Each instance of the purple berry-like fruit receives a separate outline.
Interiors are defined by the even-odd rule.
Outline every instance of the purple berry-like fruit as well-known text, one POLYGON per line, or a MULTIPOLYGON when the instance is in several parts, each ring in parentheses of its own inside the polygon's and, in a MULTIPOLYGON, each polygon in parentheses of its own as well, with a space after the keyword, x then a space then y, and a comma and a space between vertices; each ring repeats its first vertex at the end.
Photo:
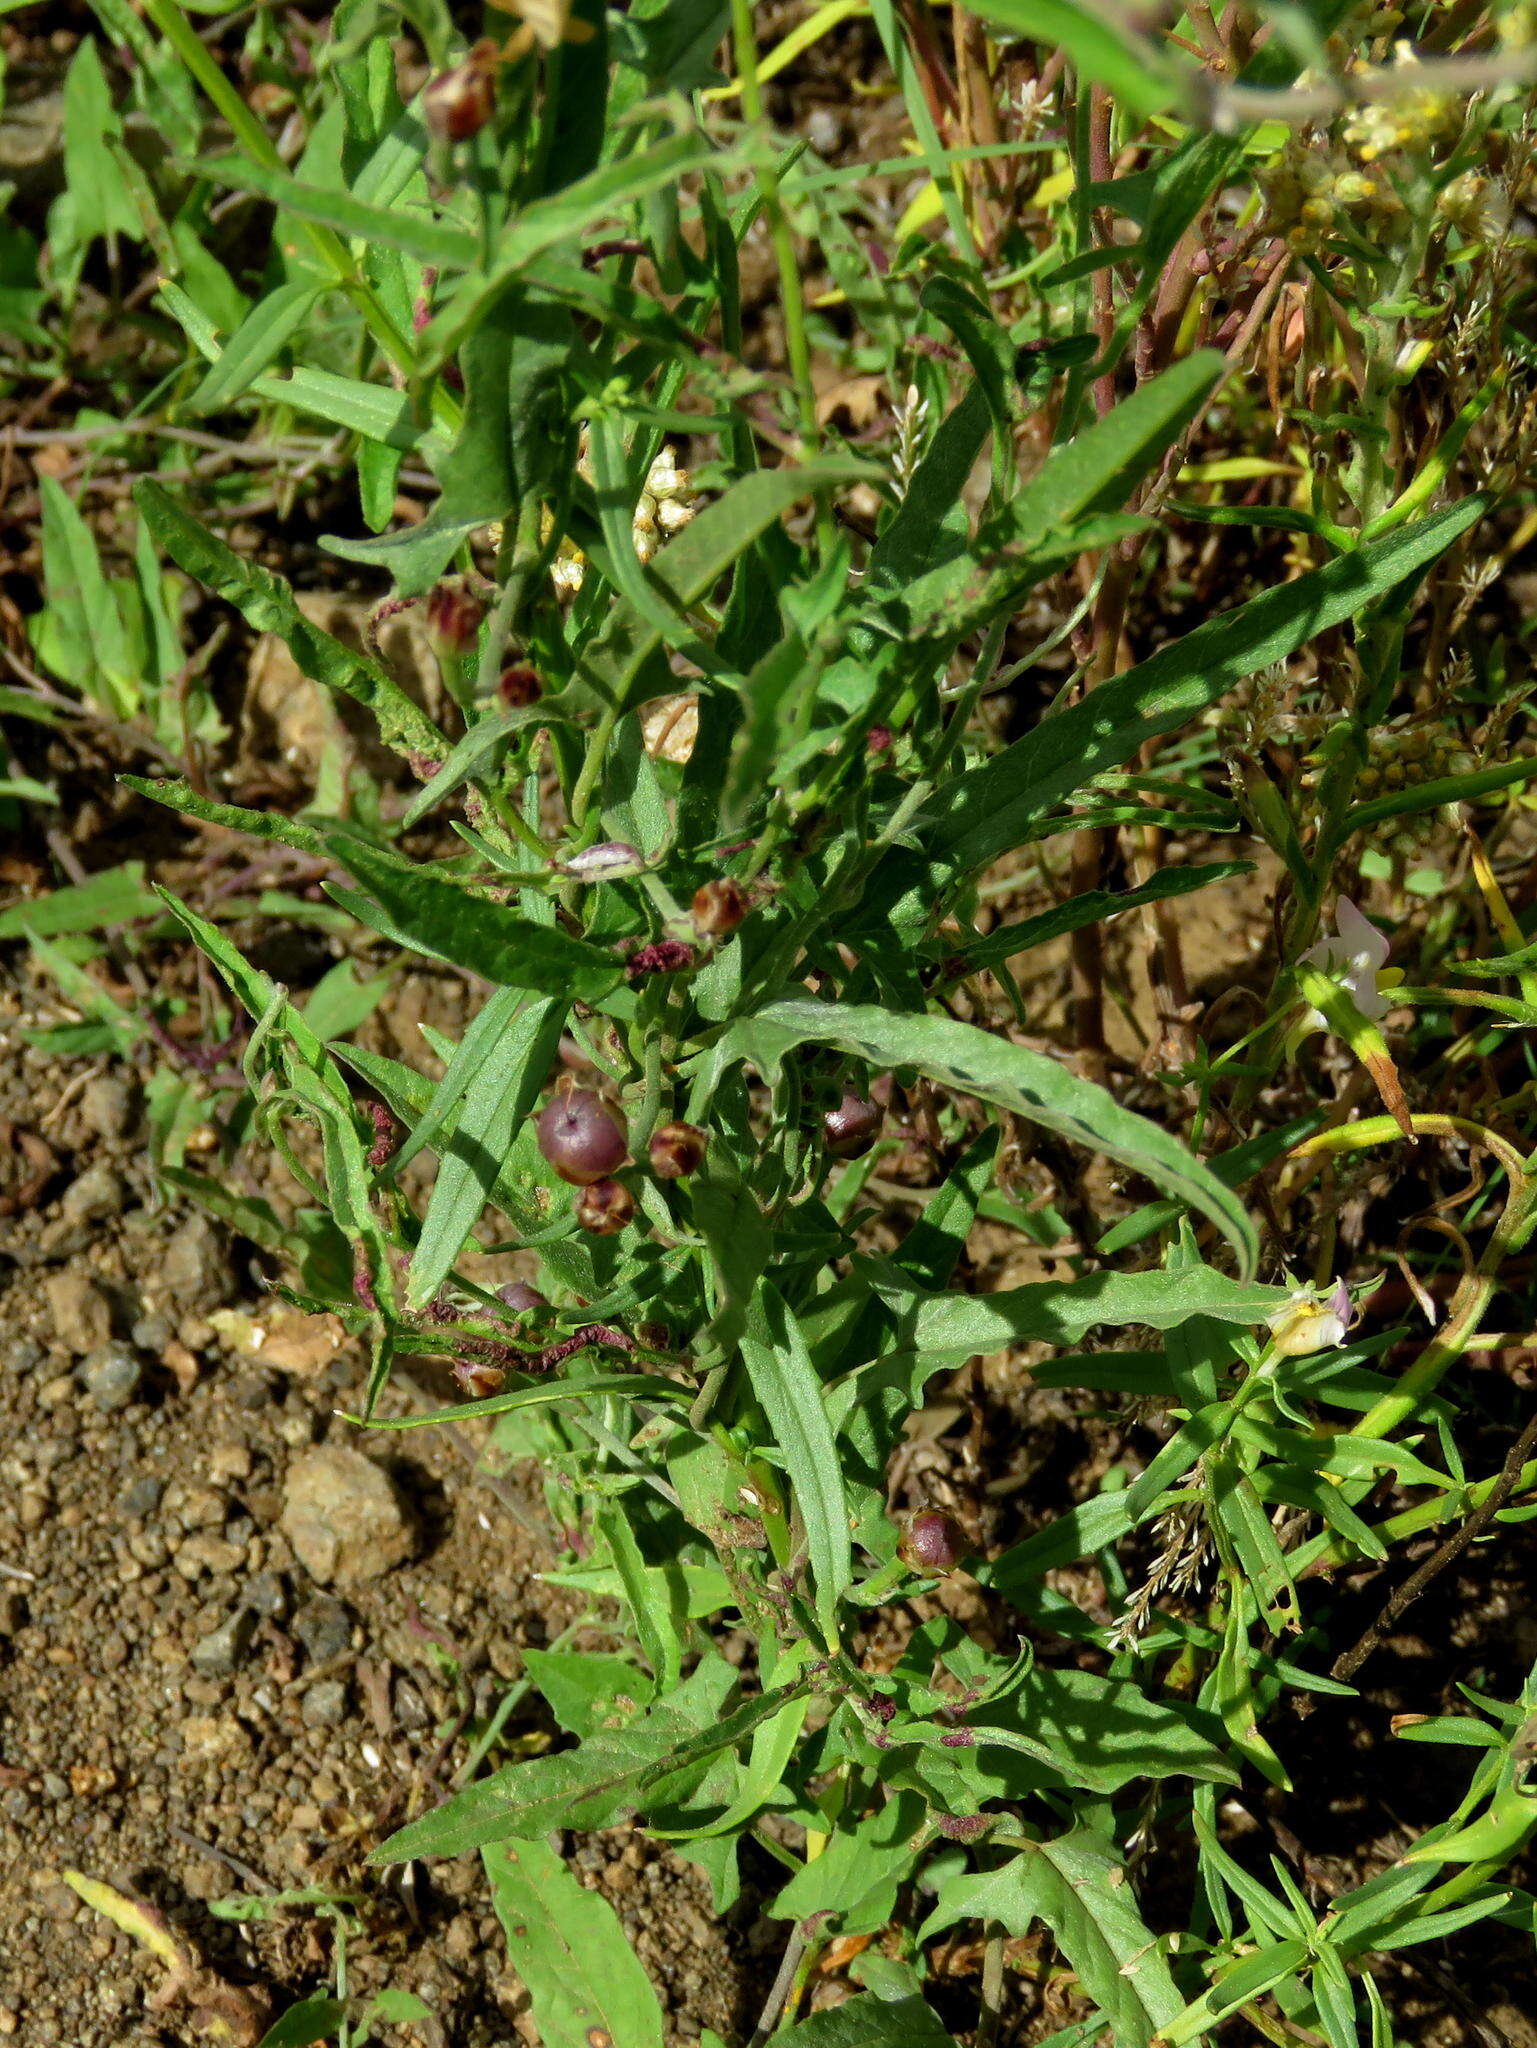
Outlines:
POLYGON ((623 1163, 627 1153, 627 1129, 623 1116, 592 1089, 569 1088, 557 1093, 542 1112, 536 1126, 538 1149, 559 1176, 574 1185, 588 1186, 607 1178, 623 1163))
POLYGON ((848 1088, 837 1106, 823 1116, 823 1138, 828 1152, 838 1159, 857 1159, 870 1150, 880 1132, 885 1113, 880 1105, 848 1088))
POLYGON ((898 1546, 898 1555, 909 1568, 926 1576, 942 1576, 954 1570, 971 1548, 956 1518, 940 1511, 924 1510, 909 1516, 898 1546))
POLYGON ((496 1290, 499 1299, 517 1315, 549 1306, 548 1299, 538 1289, 523 1281, 514 1281, 504 1284, 496 1290))
POLYGON ((530 665, 515 662, 503 669, 498 682, 498 693, 502 702, 510 708, 524 708, 540 700, 543 690, 538 674, 530 665))

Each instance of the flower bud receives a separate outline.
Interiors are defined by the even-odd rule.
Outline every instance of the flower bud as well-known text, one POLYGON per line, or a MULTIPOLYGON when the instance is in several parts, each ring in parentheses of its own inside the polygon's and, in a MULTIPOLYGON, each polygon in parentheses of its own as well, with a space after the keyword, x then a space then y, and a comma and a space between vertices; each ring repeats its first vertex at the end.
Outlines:
POLYGON ((474 648, 485 611, 483 603, 461 583, 446 582, 436 585, 426 600, 425 619, 427 630, 435 651, 440 655, 459 658, 474 648))
POLYGON ((626 1226, 633 1216, 636 1204, 633 1195, 620 1183, 611 1179, 600 1179, 584 1188, 577 1207, 577 1219, 582 1228, 596 1235, 615 1235, 626 1226))
POLYGON ((596 844, 577 853, 568 861, 561 864, 561 872, 585 885, 589 885, 626 878, 643 872, 646 866, 645 856, 630 843, 614 841, 596 844))
POLYGON ((508 709, 524 708, 538 701, 542 695, 542 687, 537 672, 528 664, 512 664, 503 669, 498 682, 498 695, 508 709))
POLYGON ((430 79, 424 89, 422 103, 423 118, 432 134, 452 144, 472 139, 493 117, 495 110, 496 45, 488 40, 476 44, 463 61, 430 79))
POLYGON ((526 1281, 513 1281, 502 1285, 496 1291, 498 1298, 517 1315, 549 1306, 548 1298, 526 1281))
POLYGON ((730 877, 705 882, 695 893, 691 907, 692 921, 697 932, 702 936, 721 936, 734 931, 744 920, 750 907, 747 895, 741 884, 730 877))
POLYGON ((926 1510, 911 1515, 906 1522, 898 1548, 898 1556, 909 1568, 926 1576, 943 1576, 954 1570, 971 1549, 956 1518, 940 1511, 926 1510))
POLYGON ((539 1151, 560 1177, 575 1185, 589 1185, 603 1180, 623 1163, 627 1150, 627 1129, 623 1115, 590 1089, 568 1088, 556 1094, 539 1117, 535 1132, 539 1151))
POLYGON ((824 1114, 822 1127, 825 1147, 837 1159, 852 1159, 860 1157, 870 1150, 882 1127, 884 1112, 880 1105, 850 1089, 845 1091, 838 1105, 824 1114))
POLYGON ((651 1170, 657 1178, 668 1180, 680 1179, 696 1172, 704 1159, 707 1142, 706 1132, 685 1122, 671 1122, 658 1128, 651 1138, 649 1152, 651 1170))

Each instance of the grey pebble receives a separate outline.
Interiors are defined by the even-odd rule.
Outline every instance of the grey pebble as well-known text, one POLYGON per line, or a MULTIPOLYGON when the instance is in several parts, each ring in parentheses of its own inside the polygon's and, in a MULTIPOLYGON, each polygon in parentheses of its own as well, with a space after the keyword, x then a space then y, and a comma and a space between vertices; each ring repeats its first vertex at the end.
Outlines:
POLYGON ((22 1374, 32 1371, 41 1363, 45 1356, 43 1349, 35 1340, 27 1336, 20 1336, 10 1342, 3 1353, 3 1362, 14 1372, 22 1374))
POLYGON ((117 1412, 128 1406, 140 1390, 143 1378, 143 1367, 137 1355, 129 1347, 119 1344, 109 1344, 88 1355, 83 1368, 86 1386, 97 1408, 105 1413, 117 1412))
POLYGON ((227 1297, 231 1277, 228 1259, 217 1228, 205 1217, 194 1213, 168 1239, 161 1259, 161 1282, 177 1303, 186 1308, 207 1309, 227 1297))
POLYGON ((96 1135, 107 1141, 123 1139, 131 1133, 137 1120, 138 1106, 136 1085, 129 1081, 107 1073, 93 1079, 84 1090, 81 1099, 81 1111, 85 1122, 96 1135))
POLYGON ((353 1615, 342 1602, 328 1595, 317 1595, 305 1601, 295 1612, 290 1631, 299 1640, 313 1665, 323 1664, 348 1651, 352 1646, 353 1615))
POLYGON ((288 1587, 281 1572, 270 1570, 253 1575, 246 1583, 243 1596, 244 1604, 254 1615, 279 1620, 286 1610, 288 1599, 288 1587))
POLYGON ((145 1519, 153 1515, 158 1508, 165 1489, 165 1481, 153 1476, 144 1476, 135 1480, 123 1493, 120 1504, 122 1514, 128 1519, 145 1519))
POLYGON ((304 1693, 301 1706, 301 1718, 305 1726, 311 1728, 337 1726, 343 1720, 346 1710, 347 1687, 343 1680, 320 1680, 304 1693))
POLYGON ((70 1225, 91 1224, 120 1215, 126 1203, 126 1190, 122 1176, 111 1166, 101 1162, 76 1178, 61 1199, 61 1216, 70 1225))
POLYGON ((220 1626, 202 1638, 190 1652, 190 1661, 195 1670, 205 1677, 224 1677, 232 1674, 247 1652, 256 1626, 256 1616, 248 1607, 239 1607, 220 1626))
POLYGON ((41 1783, 44 1795, 50 1800, 58 1802, 68 1798, 70 1789, 66 1780, 59 1773, 51 1772, 44 1772, 41 1783))
POLYGON ((172 1337, 173 1329, 171 1322, 163 1313, 152 1312, 139 1317, 132 1325, 130 1334, 135 1345, 147 1352, 158 1353, 163 1351, 172 1337))
POLYGON ((813 149, 823 156, 830 156, 841 147, 845 134, 843 120, 834 109, 824 106, 814 107, 806 120, 806 132, 813 149))

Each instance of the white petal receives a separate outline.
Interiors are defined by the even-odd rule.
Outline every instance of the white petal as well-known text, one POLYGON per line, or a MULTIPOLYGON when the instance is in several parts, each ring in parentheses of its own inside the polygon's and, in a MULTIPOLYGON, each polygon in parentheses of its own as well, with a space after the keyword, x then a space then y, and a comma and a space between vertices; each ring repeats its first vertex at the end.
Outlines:
POLYGON ((1391 948, 1391 941, 1375 927, 1349 898, 1340 897, 1336 907, 1336 925, 1341 939, 1351 955, 1364 957, 1375 970, 1386 964, 1391 948))

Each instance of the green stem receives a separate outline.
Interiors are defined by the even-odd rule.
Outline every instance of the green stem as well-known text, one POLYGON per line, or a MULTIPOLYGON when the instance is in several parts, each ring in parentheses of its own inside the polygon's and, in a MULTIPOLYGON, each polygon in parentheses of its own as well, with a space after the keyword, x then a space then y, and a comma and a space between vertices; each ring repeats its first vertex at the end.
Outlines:
POLYGON ((573 836, 580 840, 585 830, 587 814, 595 787, 602 770, 610 743, 622 713, 618 704, 611 704, 604 711, 590 737, 583 763, 571 800, 570 811, 573 836))
MULTIPOLYGON (((766 135, 759 144, 763 151, 754 167, 778 269, 787 354, 798 401, 802 459, 815 455, 821 447, 821 430, 817 415, 801 273, 789 220, 766 135)), ((749 124, 762 130, 764 114, 751 0, 732 0, 733 39, 744 114, 749 124)), ((836 537, 825 486, 817 495, 819 545, 824 559, 836 537)))

